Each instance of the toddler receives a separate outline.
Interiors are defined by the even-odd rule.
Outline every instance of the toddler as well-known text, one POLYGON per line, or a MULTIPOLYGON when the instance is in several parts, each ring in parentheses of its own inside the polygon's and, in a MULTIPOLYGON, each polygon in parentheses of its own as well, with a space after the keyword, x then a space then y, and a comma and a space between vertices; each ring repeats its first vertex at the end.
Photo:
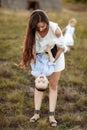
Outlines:
POLYGON ((62 31, 64 35, 64 44, 68 46, 73 46, 74 44, 74 40, 75 36, 74 31, 75 33, 75 26, 77 22, 75 18, 73 18, 69 20, 69 23, 62 31))
POLYGON ((48 80, 46 76, 50 76, 54 71, 55 63, 54 64, 55 59, 52 54, 51 51, 51 49, 49 45, 47 45, 46 52, 47 53, 40 53, 36 54, 36 61, 34 62, 33 60, 30 65, 31 65, 31 74, 36 78, 35 81, 35 88, 40 91, 43 91, 47 89, 49 81, 48 80))

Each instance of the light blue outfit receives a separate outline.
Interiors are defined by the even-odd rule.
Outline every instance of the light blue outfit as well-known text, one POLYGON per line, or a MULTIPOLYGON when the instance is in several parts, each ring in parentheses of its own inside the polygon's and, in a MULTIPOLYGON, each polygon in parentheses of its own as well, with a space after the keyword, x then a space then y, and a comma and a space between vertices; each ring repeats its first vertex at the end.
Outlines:
POLYGON ((55 63, 49 61, 49 60, 48 56, 43 54, 44 53, 40 53, 36 55, 36 62, 35 63, 31 63, 31 74, 36 77, 37 77, 41 74, 44 74, 46 76, 50 76, 54 71, 54 69, 55 63))

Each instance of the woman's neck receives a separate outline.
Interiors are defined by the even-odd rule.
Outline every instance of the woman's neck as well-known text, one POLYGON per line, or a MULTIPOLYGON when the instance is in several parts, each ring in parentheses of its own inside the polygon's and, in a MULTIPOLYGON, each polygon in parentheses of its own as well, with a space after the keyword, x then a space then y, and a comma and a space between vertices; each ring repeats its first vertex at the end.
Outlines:
POLYGON ((38 32, 41 37, 45 37, 47 35, 49 28, 48 26, 44 31, 38 31, 38 32))

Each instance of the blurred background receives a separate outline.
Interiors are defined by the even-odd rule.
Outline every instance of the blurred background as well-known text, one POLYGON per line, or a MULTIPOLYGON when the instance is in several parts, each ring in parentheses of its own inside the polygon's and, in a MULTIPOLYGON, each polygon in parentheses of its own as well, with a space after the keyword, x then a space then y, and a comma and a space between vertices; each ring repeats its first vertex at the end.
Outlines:
POLYGON ((41 0, 0 0, 0 7, 4 8, 15 9, 26 9, 27 10, 34 9, 32 10, 40 8, 43 9, 52 9, 50 10, 54 9, 61 10, 64 6, 65 5, 67 4, 70 5, 74 4, 73 8, 77 10, 78 9, 77 5, 83 6, 82 5, 82 4, 86 4, 85 5, 83 9, 87 9, 86 8, 87 1, 85 0, 72 0, 74 1, 70 0, 43 0, 45 1, 41 0))

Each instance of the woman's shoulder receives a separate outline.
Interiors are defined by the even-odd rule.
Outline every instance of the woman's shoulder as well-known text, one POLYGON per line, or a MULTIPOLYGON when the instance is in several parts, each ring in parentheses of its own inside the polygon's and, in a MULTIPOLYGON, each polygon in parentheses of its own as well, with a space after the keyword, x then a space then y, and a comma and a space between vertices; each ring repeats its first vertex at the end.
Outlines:
POLYGON ((54 27, 59 25, 58 24, 54 22, 50 21, 49 24, 50 27, 54 27))
POLYGON ((55 33, 56 29, 59 28, 58 24, 54 22, 50 21, 49 24, 49 26, 54 33, 55 33))

